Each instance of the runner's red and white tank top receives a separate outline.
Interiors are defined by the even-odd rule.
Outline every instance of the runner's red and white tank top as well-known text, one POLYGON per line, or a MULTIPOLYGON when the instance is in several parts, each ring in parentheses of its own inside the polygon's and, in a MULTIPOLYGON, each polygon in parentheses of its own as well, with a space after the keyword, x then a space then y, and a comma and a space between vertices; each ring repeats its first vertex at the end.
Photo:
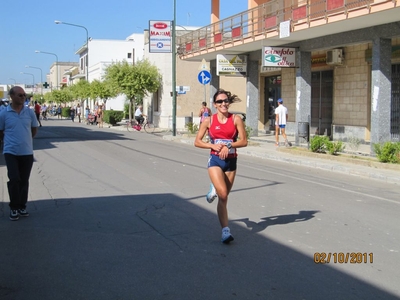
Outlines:
MULTIPOLYGON (((213 144, 219 144, 221 143, 225 144, 228 142, 236 142, 238 133, 236 127, 234 123, 234 115, 229 112, 227 120, 225 124, 221 124, 218 120, 218 114, 211 115, 211 122, 209 130, 210 142, 213 144)), ((237 153, 235 148, 230 148, 228 158, 236 157, 237 153)), ((219 153, 213 150, 211 150, 210 154, 219 155, 219 153)))

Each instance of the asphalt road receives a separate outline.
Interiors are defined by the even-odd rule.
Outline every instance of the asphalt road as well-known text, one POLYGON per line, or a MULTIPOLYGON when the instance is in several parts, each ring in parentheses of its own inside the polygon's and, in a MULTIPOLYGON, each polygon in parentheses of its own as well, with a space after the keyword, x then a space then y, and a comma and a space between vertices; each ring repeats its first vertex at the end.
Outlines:
POLYGON ((164 140, 155 135, 82 125, 68 121, 51 120, 44 123, 35 141, 35 160, 30 183, 29 217, 12 223, 8 218, 7 176, 3 157, 0 158, 1 197, 0 208, 0 300, 93 299, 183 299, 400 299, 399 270, 400 231, 400 191, 398 186, 366 179, 241 155, 238 161, 238 175, 229 199, 230 228, 236 240, 229 245, 221 244, 219 223, 216 214, 216 203, 208 204, 204 196, 210 186, 206 169, 208 151, 184 144, 164 140))

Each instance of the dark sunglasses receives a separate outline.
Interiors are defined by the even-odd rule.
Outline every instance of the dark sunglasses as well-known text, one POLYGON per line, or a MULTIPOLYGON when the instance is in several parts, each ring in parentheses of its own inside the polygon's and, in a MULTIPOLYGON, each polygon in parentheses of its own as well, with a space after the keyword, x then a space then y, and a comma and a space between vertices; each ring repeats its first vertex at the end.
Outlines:
POLYGON ((215 103, 220 104, 225 103, 229 103, 229 99, 227 97, 226 99, 216 100, 215 103))
POLYGON ((27 95, 25 94, 17 94, 18 97, 25 97, 27 95))

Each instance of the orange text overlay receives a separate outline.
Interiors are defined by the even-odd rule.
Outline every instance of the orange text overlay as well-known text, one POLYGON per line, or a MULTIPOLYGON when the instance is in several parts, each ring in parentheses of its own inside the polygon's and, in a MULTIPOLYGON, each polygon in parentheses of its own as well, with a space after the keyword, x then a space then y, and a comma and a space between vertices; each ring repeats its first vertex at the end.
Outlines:
POLYGON ((342 264, 348 264, 346 263, 352 264, 373 263, 373 253, 349 252, 315 252, 314 255, 314 263, 319 264, 337 263, 342 264))

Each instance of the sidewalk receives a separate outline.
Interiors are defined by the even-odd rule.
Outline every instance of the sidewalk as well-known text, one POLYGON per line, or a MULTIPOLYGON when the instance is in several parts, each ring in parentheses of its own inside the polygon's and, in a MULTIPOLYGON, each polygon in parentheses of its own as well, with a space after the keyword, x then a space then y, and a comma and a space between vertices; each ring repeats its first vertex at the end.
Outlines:
MULTIPOLYGON (((288 140, 294 145, 288 148, 283 145, 283 137, 280 138, 281 143, 279 147, 275 146, 275 137, 271 134, 259 134, 259 136, 250 138, 249 143, 247 147, 238 149, 239 155, 246 155, 264 159, 272 160, 330 171, 345 174, 357 176, 400 185, 400 165, 381 163, 374 157, 370 156, 370 145, 360 144, 356 150, 351 147, 352 145, 347 144, 344 153, 338 156, 327 154, 323 154, 313 153, 307 149, 307 143, 301 144, 301 147, 295 147, 294 136, 288 136, 288 140)), ((154 135, 159 136, 165 140, 193 145, 196 134, 183 134, 178 132, 176 136, 172 136, 172 132, 156 128, 154 135)), ((105 124, 104 128, 108 127, 110 129, 124 131, 126 130, 125 126, 109 126, 105 124)), ((140 134, 144 132, 137 132, 140 134)))
MULTIPOLYGON (((360 145, 356 152, 349 149, 344 149, 349 152, 337 156, 326 154, 317 154, 307 150, 307 144, 301 146, 305 147, 292 147, 286 148, 283 144, 281 136, 281 146, 275 146, 275 138, 271 135, 251 137, 247 147, 238 149, 239 155, 247 155, 263 159, 267 159, 309 167, 327 170, 335 172, 358 176, 400 185, 400 165, 386 164, 378 162, 376 158, 370 156, 370 145, 360 145)), ((169 132, 165 134, 159 133, 156 135, 160 135, 166 140, 190 144, 194 144, 194 136, 180 135, 174 136, 169 132)), ((294 144, 294 140, 288 137, 290 142, 294 144)))

